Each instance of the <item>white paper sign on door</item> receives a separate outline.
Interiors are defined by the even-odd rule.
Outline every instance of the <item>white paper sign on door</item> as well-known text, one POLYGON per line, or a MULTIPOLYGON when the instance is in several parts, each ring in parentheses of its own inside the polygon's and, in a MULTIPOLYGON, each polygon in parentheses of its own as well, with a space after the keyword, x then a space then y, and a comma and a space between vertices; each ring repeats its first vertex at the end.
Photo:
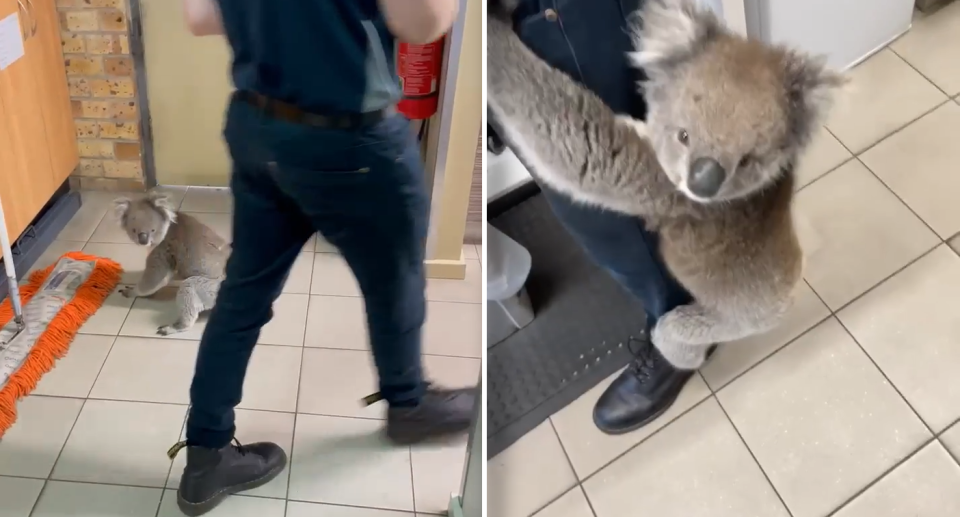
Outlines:
POLYGON ((0 70, 3 70, 24 56, 24 45, 18 13, 14 13, 0 20, 0 70))

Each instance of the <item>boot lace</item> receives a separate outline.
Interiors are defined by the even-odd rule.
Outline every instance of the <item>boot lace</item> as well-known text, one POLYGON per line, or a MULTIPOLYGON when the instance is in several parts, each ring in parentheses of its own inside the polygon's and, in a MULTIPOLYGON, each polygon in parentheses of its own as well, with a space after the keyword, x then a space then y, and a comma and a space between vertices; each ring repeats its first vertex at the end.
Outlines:
MULTIPOLYGON (((167 452, 167 456, 172 460, 178 455, 180 451, 188 447, 187 441, 180 441, 173 445, 167 452)), ((248 455, 249 450, 244 446, 234 437, 230 445, 242 456, 248 455)))
POLYGON ((242 456, 245 456, 249 452, 247 448, 243 446, 239 440, 234 437, 232 440, 232 444, 237 452, 242 456))
POLYGON ((660 358, 650 341, 646 339, 642 339, 631 336, 628 342, 628 350, 635 358, 628 367, 628 370, 633 373, 640 383, 643 384, 649 380, 657 369, 660 358))

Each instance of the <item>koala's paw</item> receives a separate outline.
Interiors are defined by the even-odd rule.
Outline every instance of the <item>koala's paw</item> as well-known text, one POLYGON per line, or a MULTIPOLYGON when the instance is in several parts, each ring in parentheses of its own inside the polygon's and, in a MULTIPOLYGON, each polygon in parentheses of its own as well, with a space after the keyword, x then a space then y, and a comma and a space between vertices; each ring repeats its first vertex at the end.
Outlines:
POLYGON ((186 329, 179 329, 172 325, 166 325, 160 326, 157 330, 157 334, 160 335, 165 336, 181 332, 186 329))
POLYGON ((654 344, 662 356, 674 367, 681 370, 698 370, 705 362, 708 348, 704 347, 683 345, 664 339, 662 329, 659 325, 654 328, 651 338, 654 344))
POLYGON ((127 298, 136 298, 135 290, 135 286, 125 286, 119 291, 121 295, 127 298))

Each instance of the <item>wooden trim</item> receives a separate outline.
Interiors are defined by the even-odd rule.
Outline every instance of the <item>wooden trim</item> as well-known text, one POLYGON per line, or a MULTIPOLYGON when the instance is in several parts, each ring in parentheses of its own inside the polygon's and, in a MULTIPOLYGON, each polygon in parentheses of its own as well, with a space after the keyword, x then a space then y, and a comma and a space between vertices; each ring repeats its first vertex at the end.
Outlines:
POLYGON ((457 260, 442 260, 432 259, 424 261, 426 278, 462 280, 466 278, 466 263, 462 257, 457 260))
MULTIPOLYGON (((465 264, 461 270, 459 264, 463 263, 462 249, 469 207, 470 196, 482 122, 482 27, 483 11, 482 2, 465 1, 463 5, 464 26, 462 43, 457 56, 451 55, 449 59, 457 59, 457 76, 445 78, 455 81, 453 101, 450 106, 450 123, 447 152, 435 169, 442 171, 442 188, 433 190, 440 193, 432 199, 432 217, 435 222, 434 242, 426 263, 428 278, 435 274, 456 273, 452 278, 461 279, 465 277, 465 264)), ((432 147, 429 139, 426 147, 432 147)), ((428 166, 432 157, 428 155, 428 166)))

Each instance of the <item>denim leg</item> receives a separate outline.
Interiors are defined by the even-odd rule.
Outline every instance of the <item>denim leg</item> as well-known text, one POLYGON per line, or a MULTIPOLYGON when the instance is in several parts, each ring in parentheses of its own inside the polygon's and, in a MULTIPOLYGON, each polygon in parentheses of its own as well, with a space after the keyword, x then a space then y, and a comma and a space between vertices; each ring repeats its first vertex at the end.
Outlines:
POLYGON ((574 202, 567 196, 540 185, 542 190, 557 217, 597 264, 609 271, 616 280, 643 303, 647 316, 648 328, 653 326, 659 317, 676 307, 690 301, 690 296, 667 270, 661 259, 657 248, 658 240, 656 235, 646 230, 640 219, 574 202))
MULTIPOLYGON (((298 204, 324 238, 339 249, 357 280, 365 301, 368 330, 382 396, 393 406, 416 404, 424 390, 421 360, 421 331, 425 316, 425 278, 423 261, 429 211, 429 203, 418 146, 410 133, 408 121, 398 116, 384 121, 357 138, 366 144, 338 154, 337 158, 318 160, 312 168, 278 160, 277 177, 284 189, 298 204)), ((326 144, 334 147, 339 137, 318 132, 316 147, 323 148, 326 144)), ((298 162, 310 162, 302 158, 298 162)))
POLYGON ((202 337, 191 389, 191 407, 187 423, 187 441, 191 445, 213 448, 224 447, 234 436, 234 408, 241 401, 243 384, 249 361, 263 325, 267 323, 273 301, 279 294, 286 276, 304 244, 313 232, 311 225, 292 201, 280 191, 265 167, 239 160, 234 152, 234 163, 231 184, 234 202, 232 251, 226 265, 226 276, 202 337))

